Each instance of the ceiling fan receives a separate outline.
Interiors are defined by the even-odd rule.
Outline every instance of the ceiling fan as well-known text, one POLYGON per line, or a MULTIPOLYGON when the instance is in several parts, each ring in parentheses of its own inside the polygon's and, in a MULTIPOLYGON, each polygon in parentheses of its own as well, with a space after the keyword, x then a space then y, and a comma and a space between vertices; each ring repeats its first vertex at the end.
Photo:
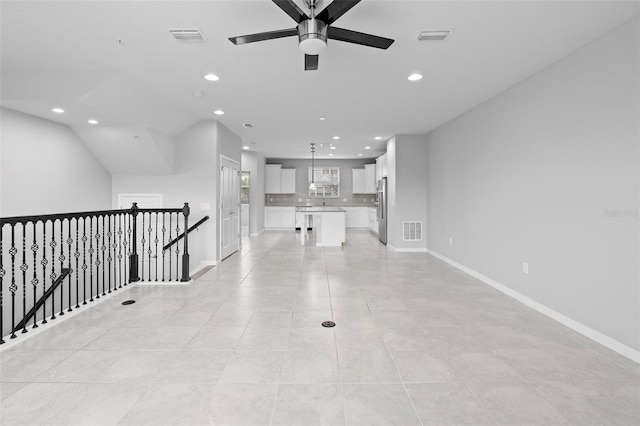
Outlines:
POLYGON ((238 45, 298 35, 299 41, 299 47, 305 54, 305 71, 317 70, 319 54, 327 47, 327 38, 346 42, 383 49, 387 49, 395 40, 332 26, 333 23, 362 0, 335 0, 316 15, 316 9, 323 0, 304 0, 310 11, 309 16, 305 13, 291 0, 274 0, 272 1, 298 23, 297 27, 295 28, 251 34, 228 38, 233 43, 238 45))

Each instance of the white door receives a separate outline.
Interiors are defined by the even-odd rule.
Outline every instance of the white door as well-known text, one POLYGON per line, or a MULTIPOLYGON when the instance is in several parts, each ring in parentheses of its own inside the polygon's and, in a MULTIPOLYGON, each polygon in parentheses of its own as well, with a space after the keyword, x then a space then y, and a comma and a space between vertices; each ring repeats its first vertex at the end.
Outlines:
POLYGON ((239 211, 240 179, 239 163, 221 155, 221 173, 220 182, 221 208, 220 218, 221 240, 221 259, 225 258, 239 250, 239 234, 240 230, 239 211))

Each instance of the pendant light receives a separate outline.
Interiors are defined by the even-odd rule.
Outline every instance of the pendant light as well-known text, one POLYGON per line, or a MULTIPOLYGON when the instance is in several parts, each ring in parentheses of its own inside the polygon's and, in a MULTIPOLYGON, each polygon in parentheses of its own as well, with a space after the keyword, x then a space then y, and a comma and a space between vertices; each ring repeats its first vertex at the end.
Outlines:
POLYGON ((311 147, 312 162, 311 173, 311 183, 309 187, 310 191, 314 191, 316 190, 316 186, 314 180, 315 171, 314 164, 315 144, 316 143, 310 143, 311 147))

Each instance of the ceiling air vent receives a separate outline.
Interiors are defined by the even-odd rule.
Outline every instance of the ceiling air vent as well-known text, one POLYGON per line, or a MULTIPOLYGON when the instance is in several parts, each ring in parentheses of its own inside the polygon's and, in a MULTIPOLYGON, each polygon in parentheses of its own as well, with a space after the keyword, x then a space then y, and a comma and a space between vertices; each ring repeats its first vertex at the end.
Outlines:
POLYGON ((196 28, 176 28, 168 30, 173 36, 176 40, 180 41, 189 42, 202 42, 207 41, 200 29, 196 28))
POLYGON ((421 32, 418 37, 418 41, 441 41, 445 40, 453 33, 454 29, 446 29, 444 30, 426 30, 421 32))
POLYGON ((253 128, 254 126, 253 124, 249 123, 244 123, 243 126, 245 128, 253 128))

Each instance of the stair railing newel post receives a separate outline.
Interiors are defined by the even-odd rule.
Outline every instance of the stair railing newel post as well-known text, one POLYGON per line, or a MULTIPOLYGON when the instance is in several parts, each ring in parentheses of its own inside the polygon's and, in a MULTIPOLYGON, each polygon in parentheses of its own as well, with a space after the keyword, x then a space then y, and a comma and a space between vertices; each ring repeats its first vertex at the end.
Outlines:
POLYGON ((131 253, 130 257, 130 261, 129 282, 135 282, 140 281, 138 270, 137 238, 137 216, 139 212, 139 209, 136 202, 134 202, 131 209, 132 229, 131 253))
POLYGON ((190 209, 189 205, 186 201, 183 208, 184 222, 184 248, 182 258, 182 275, 181 282, 186 282, 190 281, 189 270, 189 263, 188 240, 188 233, 189 228, 188 223, 188 218, 190 213, 190 209))

